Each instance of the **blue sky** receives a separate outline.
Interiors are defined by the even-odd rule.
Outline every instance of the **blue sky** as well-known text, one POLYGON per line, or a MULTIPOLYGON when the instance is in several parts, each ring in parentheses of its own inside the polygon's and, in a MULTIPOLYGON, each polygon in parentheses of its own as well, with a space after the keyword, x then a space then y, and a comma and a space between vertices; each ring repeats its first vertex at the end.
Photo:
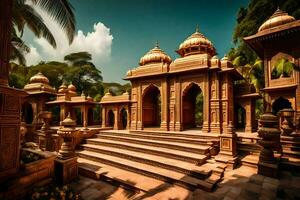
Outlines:
POLYGON ((61 40, 61 46, 57 50, 51 49, 41 40, 34 39, 32 35, 27 31, 25 35, 25 39, 34 49, 32 54, 38 54, 35 59, 29 56, 29 63, 32 64, 38 60, 57 60, 62 59, 63 54, 83 50, 91 51, 96 65, 102 72, 103 77, 105 82, 120 82, 125 83, 122 79, 125 75, 128 69, 136 67, 141 56, 153 47, 156 41, 158 41, 162 49, 174 59, 178 57, 175 51, 181 42, 195 31, 195 27, 198 25, 201 31, 215 46, 220 58, 233 46, 232 39, 232 33, 236 24, 236 16, 238 9, 242 6, 247 6, 249 0, 138 0, 72 0, 70 2, 74 6, 77 23, 78 37, 71 48, 66 47, 65 38, 58 34, 54 25, 49 24, 50 28, 53 27, 53 33, 57 34, 56 39, 61 40))

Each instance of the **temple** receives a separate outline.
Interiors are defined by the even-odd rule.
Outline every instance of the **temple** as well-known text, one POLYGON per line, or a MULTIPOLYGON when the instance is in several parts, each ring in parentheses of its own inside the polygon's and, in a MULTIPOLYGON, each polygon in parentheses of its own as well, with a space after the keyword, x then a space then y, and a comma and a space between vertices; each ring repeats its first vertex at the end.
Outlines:
MULTIPOLYGON (((22 108, 21 117, 24 142, 36 142, 40 149, 59 153, 55 163, 62 169, 62 183, 70 181, 79 174, 97 179, 103 179, 145 192, 155 190, 165 183, 170 183, 193 191, 198 188, 212 192, 227 170, 233 169, 238 165, 245 165, 251 167, 264 176, 276 177, 281 169, 299 170, 300 166, 300 47, 300 21, 278 9, 270 18, 261 25, 257 33, 243 39, 254 50, 263 62, 264 68, 264 87, 259 92, 234 66, 226 55, 220 59, 212 42, 197 29, 180 44, 177 49, 178 57, 173 59, 162 50, 158 43, 139 59, 139 64, 128 71, 124 79, 131 82, 131 91, 115 97, 108 90, 99 103, 84 94, 79 94, 73 84, 62 84, 57 90, 51 87, 47 78, 40 72, 33 76, 24 88, 29 96, 18 100, 22 108), (259 119, 254 111, 257 100, 264 100, 265 112, 259 119), (134 182, 127 181, 127 177, 131 177, 134 182)), ((0 171, 1 178, 5 171, 0 171)), ((17 165, 12 170, 17 171, 17 165)), ((10 100, 14 97, 6 96, 10 100)), ((51 169, 46 176, 50 176, 51 169)))

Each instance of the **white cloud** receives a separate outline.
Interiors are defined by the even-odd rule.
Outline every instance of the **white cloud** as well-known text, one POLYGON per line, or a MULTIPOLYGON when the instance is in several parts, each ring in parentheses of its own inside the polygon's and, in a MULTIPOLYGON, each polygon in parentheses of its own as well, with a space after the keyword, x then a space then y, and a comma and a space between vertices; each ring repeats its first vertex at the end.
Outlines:
POLYGON ((43 38, 34 38, 30 45, 31 47, 31 52, 26 55, 27 64, 37 64, 40 60, 47 61, 51 61, 53 60, 62 61, 64 56, 70 53, 78 52, 82 51, 86 51, 92 54, 93 61, 97 67, 102 65, 100 64, 106 63, 110 59, 113 36, 110 33, 110 29, 100 22, 94 24, 92 32, 89 32, 85 34, 82 30, 78 30, 71 45, 69 45, 68 40, 64 32, 61 28, 46 12, 39 8, 35 8, 44 20, 46 25, 51 31, 55 38, 57 44, 57 48, 55 49, 43 38))
POLYGON ((26 60, 26 63, 28 66, 31 65, 38 63, 42 60, 43 60, 39 53, 38 52, 36 48, 31 45, 29 45, 30 48, 30 52, 25 56, 26 60))

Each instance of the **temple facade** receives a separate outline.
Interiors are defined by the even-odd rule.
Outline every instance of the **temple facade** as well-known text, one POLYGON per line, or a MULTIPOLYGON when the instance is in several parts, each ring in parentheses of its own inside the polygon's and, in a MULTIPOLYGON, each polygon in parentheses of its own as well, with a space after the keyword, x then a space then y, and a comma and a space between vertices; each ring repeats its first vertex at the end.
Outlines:
MULTIPOLYGON (((173 61, 158 45, 158 44, 141 58, 138 67, 128 71, 125 80, 129 80, 132 85, 130 100, 130 108, 127 110, 130 122, 128 128, 132 130, 157 129, 164 131, 180 131, 193 128, 201 128, 203 132, 222 133, 227 131, 227 125, 231 122, 236 125, 238 117, 235 112, 235 108, 239 105, 245 110, 244 117, 244 125, 245 131, 250 132, 254 131, 256 127, 254 111, 255 99, 259 97, 253 86, 246 81, 243 77, 233 66, 225 55, 221 60, 216 55, 216 50, 212 43, 203 34, 197 31, 180 44, 177 52, 180 56, 173 61), (196 112, 201 113, 203 118, 197 119, 196 112), (201 97, 201 105, 196 105, 199 100, 201 97)), ((109 112, 114 109, 106 109, 102 115, 109 119, 109 112)), ((122 119, 120 114, 116 115, 115 123, 119 124, 122 119)), ((109 102, 109 96, 104 96, 106 108, 109 102)), ((116 104, 114 97, 110 100, 116 104)), ((110 124, 115 128, 121 127, 110 124)))

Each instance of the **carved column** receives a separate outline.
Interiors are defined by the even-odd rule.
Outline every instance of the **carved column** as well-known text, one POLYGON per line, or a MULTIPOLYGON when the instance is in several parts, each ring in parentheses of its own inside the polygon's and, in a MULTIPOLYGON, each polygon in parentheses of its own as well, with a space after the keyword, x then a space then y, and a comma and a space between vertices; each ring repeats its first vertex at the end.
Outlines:
POLYGON ((168 89, 167 80, 165 77, 162 81, 161 92, 161 127, 160 125, 161 130, 167 131, 168 129, 168 89))
POLYGON ((210 90, 209 77, 207 73, 204 77, 204 88, 202 92, 203 92, 203 98, 204 96, 203 102, 204 100, 203 107, 203 126, 202 131, 206 133, 210 131, 210 100, 209 102, 210 96, 210 90))
POLYGON ((181 84, 179 79, 177 77, 175 80, 175 122, 175 131, 181 131, 183 127, 182 124, 181 114, 182 110, 182 103, 181 84))
POLYGON ((106 115, 106 108, 103 104, 102 106, 102 128, 106 127, 106 120, 107 122, 106 115))
POLYGON ((114 124, 113 128, 114 130, 118 130, 119 128, 119 120, 120 116, 119 118, 119 112, 117 106, 114 106, 113 110, 114 114, 114 124))
POLYGON ((138 92, 137 99, 138 97, 137 106, 138 113, 137 116, 137 130, 142 130, 143 128, 142 118, 143 114, 143 104, 142 100, 143 101, 142 87, 143 86, 139 83, 137 91, 138 92))
POLYGON ((263 148, 260 153, 259 158, 258 169, 258 173, 266 176, 275 177, 277 176, 278 168, 278 163, 275 157, 274 158, 274 154, 273 150, 280 145, 280 134, 281 132, 278 127, 278 117, 274 115, 271 113, 266 113, 261 116, 261 117, 259 121, 260 126, 259 127, 258 133, 260 138, 259 143, 263 148))

